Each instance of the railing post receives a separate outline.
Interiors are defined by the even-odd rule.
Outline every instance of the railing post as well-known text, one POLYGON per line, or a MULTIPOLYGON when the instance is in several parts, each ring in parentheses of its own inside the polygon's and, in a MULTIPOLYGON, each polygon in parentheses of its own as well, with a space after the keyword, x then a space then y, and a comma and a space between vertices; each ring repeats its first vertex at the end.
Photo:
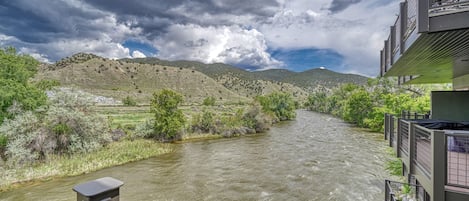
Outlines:
POLYGON ((399 159, 401 157, 400 152, 400 147, 401 147, 400 143, 402 136, 401 137, 402 133, 401 132, 402 128, 401 130, 402 125, 401 124, 401 119, 403 118, 398 118, 398 128, 396 138, 396 145, 395 147, 396 155, 399 159))
POLYGON ((434 130, 432 133, 432 138, 431 142, 432 148, 432 184, 433 188, 432 191, 431 200, 434 201, 445 200, 445 193, 446 173, 445 169, 447 165, 446 160, 446 144, 445 133, 444 131, 434 130))
POLYGON ((389 120, 389 146, 392 147, 393 147, 394 135, 394 125, 395 121, 394 120, 394 116, 392 115, 390 115, 389 120))
POLYGON ((386 112, 384 115, 384 139, 387 140, 388 138, 388 130, 389 126, 388 124, 389 120, 388 122, 388 116, 389 116, 386 112))

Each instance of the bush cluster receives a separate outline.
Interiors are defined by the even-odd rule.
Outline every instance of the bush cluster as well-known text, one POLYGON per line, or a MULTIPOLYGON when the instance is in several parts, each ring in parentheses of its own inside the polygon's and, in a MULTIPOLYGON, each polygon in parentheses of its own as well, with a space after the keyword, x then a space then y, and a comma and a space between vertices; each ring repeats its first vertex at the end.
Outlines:
POLYGON ((369 128, 375 131, 384 131, 384 113, 398 114, 405 110, 409 110, 421 113, 425 113, 429 111, 430 107, 429 95, 425 93, 417 93, 401 88, 396 88, 394 83, 388 79, 380 78, 382 79, 370 79, 367 86, 361 86, 353 84, 345 84, 331 90, 323 89, 311 94, 304 106, 310 110, 334 115, 343 119, 348 122, 356 124, 361 127, 369 128))
POLYGON ((96 150, 111 141, 111 137, 109 133, 109 125, 107 121, 92 110, 92 98, 84 94, 71 90, 73 91, 55 91, 50 98, 48 106, 40 108, 34 111, 29 111, 19 112, 14 118, 5 120, 0 127, 0 140, 3 147, 2 158, 6 159, 9 164, 14 166, 33 163, 33 162, 46 160, 51 154, 70 154, 88 152, 96 150))
POLYGON ((272 114, 281 121, 294 119, 296 116, 295 109, 295 103, 291 95, 286 93, 276 92, 273 93, 265 96, 259 96, 256 98, 259 102, 262 107, 262 110, 267 113, 271 113, 272 114))

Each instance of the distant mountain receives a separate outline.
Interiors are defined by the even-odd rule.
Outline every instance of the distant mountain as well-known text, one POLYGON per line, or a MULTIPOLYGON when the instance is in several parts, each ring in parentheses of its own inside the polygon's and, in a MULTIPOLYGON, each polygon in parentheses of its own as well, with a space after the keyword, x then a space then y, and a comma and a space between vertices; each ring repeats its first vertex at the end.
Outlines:
POLYGON ((303 88, 308 91, 312 91, 319 86, 323 86, 324 87, 329 88, 339 85, 337 84, 349 83, 353 83, 363 85, 367 83, 368 78, 360 75, 350 74, 345 74, 339 73, 325 69, 316 68, 299 73, 293 74, 288 76, 281 80, 283 82, 290 83, 303 88))
POLYGON ((264 79, 276 81, 282 81, 291 76, 294 76, 299 73, 294 72, 284 69, 268 69, 270 70, 258 71, 253 72, 256 76, 264 79))
MULTIPOLYGON (((312 92, 318 87, 325 87, 330 88, 345 83, 365 84, 369 78, 363 76, 352 74, 345 74, 339 73, 325 69, 313 69, 302 72, 294 72, 284 69, 275 69, 251 72, 243 70, 237 67, 226 64, 222 64, 218 63, 214 64, 206 64, 194 61, 168 61, 155 58, 140 58, 138 59, 124 59, 124 61, 130 62, 156 64, 166 66, 172 66, 186 68, 190 68, 201 72, 223 84, 226 87, 230 89, 236 89, 232 85, 230 80, 238 80, 250 83, 251 84, 256 84, 255 81, 262 80, 262 81, 271 82, 273 85, 288 84, 290 89, 297 87, 301 88, 301 90, 297 90, 297 93, 312 92)), ((250 94, 263 94, 258 91, 262 90, 258 88, 255 91, 246 92, 250 94)))
POLYGON ((91 54, 79 53, 49 65, 43 65, 35 79, 52 79, 57 80, 64 86, 76 87, 97 95, 112 97, 120 100, 126 96, 133 96, 141 102, 148 102, 153 92, 166 88, 177 91, 185 96, 186 102, 193 103, 200 103, 205 97, 212 96, 219 100, 235 102, 240 101, 246 101, 255 96, 268 94, 278 90, 290 94, 299 101, 305 100, 310 93, 321 87, 332 87, 342 83, 351 83, 363 84, 367 81, 366 77, 350 74, 343 74, 324 69, 314 69, 303 72, 294 72, 283 69, 274 69, 262 71, 249 72, 233 66, 219 63, 215 64, 207 64, 191 61, 168 61, 152 58, 111 60, 91 54))
POLYGON ((139 58, 137 59, 122 59, 122 61, 132 63, 149 64, 153 64, 165 66, 172 66, 180 68, 184 68, 198 71, 205 74, 232 91, 244 97, 254 97, 260 95, 265 95, 277 91, 283 91, 291 94, 298 99, 305 99, 309 94, 301 88, 292 84, 280 82, 266 77, 264 75, 246 71, 230 65, 220 63, 210 64, 205 64, 200 62, 190 61, 168 61, 155 58, 139 58))

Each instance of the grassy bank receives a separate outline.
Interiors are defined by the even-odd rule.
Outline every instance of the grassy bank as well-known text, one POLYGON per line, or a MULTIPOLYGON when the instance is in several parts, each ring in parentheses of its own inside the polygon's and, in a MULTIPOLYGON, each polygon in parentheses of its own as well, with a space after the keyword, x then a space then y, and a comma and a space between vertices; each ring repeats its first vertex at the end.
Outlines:
POLYGON ((73 176, 87 173, 109 167, 123 164, 148 158, 162 154, 167 153, 172 151, 171 144, 166 144, 156 143, 150 140, 136 140, 132 141, 125 141, 115 142, 98 151, 84 154, 76 154, 72 156, 55 156, 46 162, 35 165, 31 167, 13 168, 4 168, 0 166, 0 192, 8 190, 22 185, 26 183, 48 180, 55 177, 73 176))

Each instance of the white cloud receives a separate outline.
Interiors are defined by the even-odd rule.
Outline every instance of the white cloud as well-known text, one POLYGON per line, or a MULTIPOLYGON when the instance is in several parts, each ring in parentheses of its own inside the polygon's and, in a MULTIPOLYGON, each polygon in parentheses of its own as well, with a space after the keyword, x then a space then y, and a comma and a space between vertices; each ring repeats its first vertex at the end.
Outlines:
POLYGON ((207 63, 215 63, 219 62, 224 63, 235 64, 260 68, 264 69, 281 67, 282 63, 272 58, 267 51, 267 47, 264 35, 255 29, 247 30, 235 25, 231 26, 211 26, 205 27, 190 24, 186 25, 177 24, 170 27, 167 33, 161 36, 158 40, 154 41, 154 45, 160 51, 157 56, 164 59, 175 60, 182 59, 195 60, 207 63))
POLYGON ((146 58, 146 55, 143 53, 137 50, 136 50, 132 52, 132 58, 146 58))
POLYGON ((331 49, 344 56, 344 64, 342 71, 354 71, 361 72, 361 74, 376 75, 379 69, 379 51, 382 47, 384 38, 387 36, 389 27, 395 19, 395 16, 389 13, 398 12, 398 3, 391 3, 376 7, 376 1, 365 1, 352 5, 343 11, 336 14, 331 14, 329 10, 325 9, 329 6, 327 1, 321 0, 312 4, 299 0, 297 1, 287 1, 284 6, 286 9, 278 13, 267 23, 258 25, 260 30, 265 36, 269 44, 274 48, 293 49, 308 48, 331 49))
POLYGON ((43 54, 37 52, 37 50, 29 48, 28 48, 23 47, 19 49, 18 52, 23 54, 27 54, 34 58, 40 62, 47 63, 52 63, 47 57, 47 55, 43 54))

